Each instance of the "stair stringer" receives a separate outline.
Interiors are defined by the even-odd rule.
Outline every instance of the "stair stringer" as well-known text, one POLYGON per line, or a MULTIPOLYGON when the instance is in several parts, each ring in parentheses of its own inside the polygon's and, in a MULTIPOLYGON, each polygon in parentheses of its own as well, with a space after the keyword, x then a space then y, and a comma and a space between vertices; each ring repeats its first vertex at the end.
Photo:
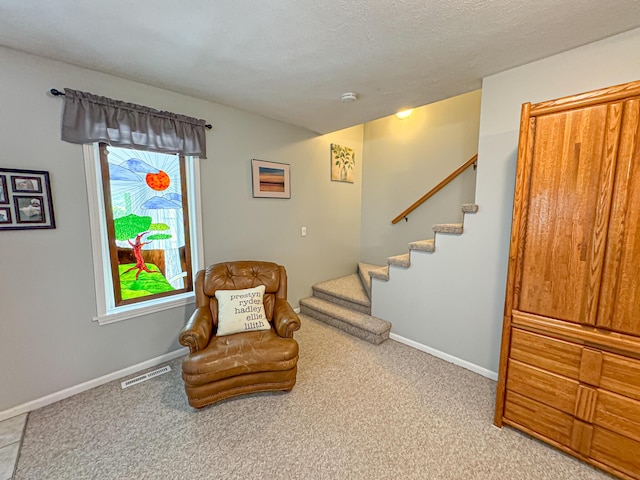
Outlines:
POLYGON ((406 268, 389 265, 388 282, 372 276, 371 312, 373 316, 389 321, 392 325, 391 338, 415 347, 492 379, 496 379, 497 352, 490 358, 474 345, 490 344, 497 333, 492 328, 496 319, 477 319, 477 307, 471 302, 465 302, 465 293, 501 281, 500 275, 486 279, 486 271, 492 271, 490 264, 477 268, 487 259, 476 251, 477 238, 481 230, 476 227, 482 220, 482 212, 471 215, 464 214, 464 233, 459 235, 436 233, 434 253, 410 249, 410 266, 406 268))

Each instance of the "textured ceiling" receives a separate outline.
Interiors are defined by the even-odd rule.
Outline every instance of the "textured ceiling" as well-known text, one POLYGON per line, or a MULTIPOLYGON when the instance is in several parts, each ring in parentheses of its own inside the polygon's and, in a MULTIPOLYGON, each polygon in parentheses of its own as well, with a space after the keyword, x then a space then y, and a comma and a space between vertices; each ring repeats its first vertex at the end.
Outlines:
MULTIPOLYGON (((394 113, 402 107, 419 106, 479 88, 483 77, 640 26, 640 1, 636 0, 519 0, 131 0, 0 0, 0 45, 251 111, 323 133, 355 125, 394 113), (342 92, 357 92, 357 102, 341 104, 342 92)), ((51 86, 77 88, 73 85, 51 86)))

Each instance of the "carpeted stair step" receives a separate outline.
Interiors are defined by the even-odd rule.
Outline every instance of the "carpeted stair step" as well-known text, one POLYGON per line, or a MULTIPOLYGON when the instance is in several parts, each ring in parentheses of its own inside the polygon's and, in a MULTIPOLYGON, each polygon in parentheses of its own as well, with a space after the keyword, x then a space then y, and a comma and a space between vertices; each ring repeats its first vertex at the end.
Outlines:
POLYGON ((463 223, 458 223, 456 224, 439 224, 433 225, 433 231, 437 233, 454 234, 463 234, 463 223))
POLYGON ((479 208, 477 204, 463 204, 460 210, 464 213, 477 213, 479 208))
POLYGON ((430 239, 426 240, 416 241, 409 243, 409 249, 414 250, 432 253, 435 252, 435 239, 430 239))
POLYGON ((381 319, 359 312, 354 311, 347 308, 316 297, 309 297, 300 300, 300 313, 324 322, 352 335, 374 344, 379 344, 388 339, 391 327, 391 323, 381 319))
POLYGON ((361 281, 369 298, 371 298, 371 277, 369 272, 376 269, 383 268, 382 266, 376 265, 360 262, 358 265, 358 272, 361 281))
POLYGON ((387 266, 379 267, 380 268, 370 270, 369 273, 370 278, 375 278, 380 280, 387 281, 389 280, 389 269, 388 264, 387 266))
POLYGON ((312 286, 313 296, 345 307, 366 314, 370 314, 371 310, 371 301, 361 281, 359 274, 355 273, 350 275, 319 283, 312 286))
POLYGON ((390 257, 387 260, 388 265, 392 266, 396 266, 404 268, 408 268, 410 265, 410 254, 408 253, 406 254, 398 255, 390 257))

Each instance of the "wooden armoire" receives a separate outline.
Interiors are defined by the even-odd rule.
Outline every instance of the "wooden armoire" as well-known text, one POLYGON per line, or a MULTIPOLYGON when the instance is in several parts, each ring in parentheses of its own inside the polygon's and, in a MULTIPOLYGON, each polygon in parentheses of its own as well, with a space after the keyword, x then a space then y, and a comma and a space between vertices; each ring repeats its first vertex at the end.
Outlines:
POLYGON ((640 479, 640 81, 522 107, 517 171, 496 407, 495 424, 512 426, 623 479, 640 479))

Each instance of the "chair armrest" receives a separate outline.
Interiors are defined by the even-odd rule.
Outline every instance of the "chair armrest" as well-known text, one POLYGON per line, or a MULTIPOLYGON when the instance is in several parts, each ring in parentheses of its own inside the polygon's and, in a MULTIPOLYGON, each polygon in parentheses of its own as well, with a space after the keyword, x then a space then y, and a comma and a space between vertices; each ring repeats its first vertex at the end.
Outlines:
POLYGON ((274 312, 273 324, 278 335, 285 338, 293 338, 293 333, 300 328, 301 323, 299 318, 286 299, 276 298, 274 312))
POLYGON ((210 309, 206 306, 199 306, 193 313, 181 332, 179 338, 179 342, 183 345, 189 347, 191 353, 199 351, 205 348, 209 342, 213 328, 213 320, 210 309))

